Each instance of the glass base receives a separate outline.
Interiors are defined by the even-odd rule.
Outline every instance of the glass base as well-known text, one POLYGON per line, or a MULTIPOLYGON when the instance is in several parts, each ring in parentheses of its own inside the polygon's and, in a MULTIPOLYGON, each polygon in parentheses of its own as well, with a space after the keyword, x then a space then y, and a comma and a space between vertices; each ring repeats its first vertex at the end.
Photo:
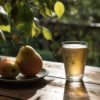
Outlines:
POLYGON ((83 75, 78 75, 76 76, 68 76, 66 77, 67 81, 82 81, 83 77, 83 75))

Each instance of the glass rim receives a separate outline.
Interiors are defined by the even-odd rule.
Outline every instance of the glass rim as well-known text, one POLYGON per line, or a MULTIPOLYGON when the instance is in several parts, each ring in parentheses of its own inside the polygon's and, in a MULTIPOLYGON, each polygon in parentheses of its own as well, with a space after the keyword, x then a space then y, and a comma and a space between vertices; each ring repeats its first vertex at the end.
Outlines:
POLYGON ((65 41, 61 43, 63 44, 61 45, 67 44, 71 44, 75 43, 76 44, 80 44, 88 46, 88 42, 82 41, 65 41))

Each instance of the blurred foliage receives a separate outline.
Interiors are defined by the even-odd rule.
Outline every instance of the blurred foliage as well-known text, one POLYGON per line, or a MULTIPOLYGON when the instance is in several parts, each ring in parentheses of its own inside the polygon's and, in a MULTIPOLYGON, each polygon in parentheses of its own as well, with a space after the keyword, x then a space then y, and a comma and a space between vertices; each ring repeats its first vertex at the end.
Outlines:
POLYGON ((98 0, 63 0, 64 3, 66 8, 65 17, 64 16, 63 21, 70 22, 70 23, 74 23, 83 24, 81 23, 85 24, 96 23, 100 22, 100 1, 98 0))
MULTIPOLYGON (((12 28, 10 37, 8 32, 4 32, 6 33, 6 41, 10 41, 5 43, 4 44, 1 40, 0 44, 1 44, 0 54, 3 54, 12 56, 16 56, 17 53, 20 47, 20 46, 24 44, 21 42, 26 42, 24 35, 28 36, 30 37, 28 43, 30 45, 34 47, 40 54, 43 58, 45 60, 59 61, 62 62, 62 53, 61 42, 71 40, 85 41, 88 42, 89 46, 89 51, 87 60, 87 64, 89 65, 98 66, 100 67, 100 45, 99 47, 100 41, 100 15, 100 1, 98 0, 61 0, 65 6, 65 8, 61 7, 62 6, 59 7, 59 1, 55 0, 23 0, 28 3, 24 6, 21 0, 12 0, 13 11, 10 6, 9 8, 9 3, 7 4, 6 2, 6 5, 2 4, 7 12, 12 15, 8 17, 12 17, 15 22, 11 24, 13 25, 11 26, 17 26, 12 28), (29 27, 29 24, 25 23, 29 20, 29 21, 32 26, 33 27, 29 27), (31 11, 34 12, 32 17, 27 14, 28 12, 32 15, 31 11), (57 8, 56 5, 60 8, 63 8, 60 13, 59 14, 60 9, 57 8), (27 13, 23 13, 26 15, 21 14, 22 11, 28 11, 27 12, 27 13), (64 16, 60 17, 63 13, 63 9, 65 10, 64 16), (15 4, 17 3, 16 1, 20 2, 20 5, 15 4), (18 15, 16 20, 16 16, 18 12, 21 12, 18 15), (8 12, 10 8, 12 13, 8 12), (33 23, 31 23, 32 21, 31 21, 33 17, 33 23), (29 7, 28 9, 25 8, 28 6, 29 7), (24 16, 25 18, 26 19, 21 18, 24 16), (18 11, 18 9, 20 10, 21 8, 21 11, 18 11), (21 40, 19 44, 18 42, 21 40), (24 10, 22 9, 26 9, 27 10, 24 10), (15 5, 13 5, 14 2, 15 5), (56 16, 57 14, 58 18, 56 16), (26 28, 31 28, 29 29, 26 28)), ((5 16, 7 16, 6 14, 5 12, 5 16)))
MULTIPOLYGON (((26 43, 24 44, 28 44, 29 39, 39 35, 39 34, 43 33, 44 38, 46 38, 48 40, 52 40, 52 38, 51 34, 49 30, 43 26, 39 24, 38 16, 41 16, 45 18, 48 17, 52 18, 53 17, 53 13, 59 17, 60 18, 61 18, 63 14, 65 9, 64 10, 64 6, 63 3, 59 1, 59 3, 57 0, 51 1, 53 0, 5 0, 0 2, 0 28, 3 32, 5 31, 9 33, 10 33, 11 38, 16 41, 17 40, 16 39, 19 35, 19 37, 21 36, 21 37, 19 41, 23 41, 23 39, 24 37, 24 41, 26 38, 26 43), (57 9, 61 9, 60 13, 59 10, 57 9), (54 8, 55 8, 55 12, 54 13, 54 8), (14 33, 14 37, 13 39, 13 35, 14 33), (16 38, 15 37, 16 34, 16 38), (23 35, 23 37, 22 36, 21 35, 23 35)), ((18 39, 17 41, 18 43, 18 39)))
MULTIPOLYGON (((65 4, 65 9, 66 9, 63 17, 59 20, 55 17, 52 19, 48 18, 46 19, 42 19, 40 23, 48 27, 51 31, 53 37, 53 41, 50 41, 45 44, 42 42, 37 43, 40 45, 41 44, 43 48, 50 50, 53 54, 55 59, 55 61, 61 61, 62 63, 62 57, 61 42, 66 41, 76 40, 80 41, 84 41, 88 42, 89 46, 89 51, 87 60, 87 64, 89 65, 98 66, 100 67, 100 45, 99 47, 100 41, 100 11, 100 1, 98 0, 63 0, 64 6, 65 4), (45 45, 47 46, 44 46, 45 45)), ((40 40, 43 41, 45 42, 45 40, 40 40)), ((39 40, 41 38, 40 36, 39 40)))
POLYGON ((89 45, 89 51, 88 55, 87 64, 95 66, 100 66, 100 45, 99 47, 100 41, 100 11, 100 1, 98 0, 63 0, 64 6, 65 4, 65 10, 66 8, 64 15, 61 20, 59 20, 55 18, 53 20, 47 19, 49 21, 44 21, 43 19, 44 25, 48 26, 51 31, 53 34, 53 40, 54 40, 51 44, 52 51, 54 51, 55 57, 57 61, 62 61, 61 52, 61 42, 63 41, 74 40, 83 41, 87 41, 89 45))
POLYGON ((46 40, 52 40, 52 35, 50 31, 44 26, 40 25, 39 18, 47 18, 47 17, 51 18, 55 16, 58 16, 60 20, 64 12, 65 8, 62 2, 57 0, 23 0, 1 0, 0 3, 0 45, 1 49, 0 50, 0 54, 16 56, 20 47, 25 44, 29 44, 30 46, 29 42, 33 39, 42 34, 46 40), (59 9, 61 9, 60 13, 59 10, 59 9))

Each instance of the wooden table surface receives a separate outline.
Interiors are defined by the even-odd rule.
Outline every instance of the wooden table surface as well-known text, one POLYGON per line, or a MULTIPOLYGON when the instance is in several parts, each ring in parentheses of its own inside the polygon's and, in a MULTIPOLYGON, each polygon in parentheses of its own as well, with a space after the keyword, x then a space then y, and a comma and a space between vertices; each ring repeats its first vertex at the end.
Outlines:
POLYGON ((100 68, 91 66, 86 66, 85 69, 85 74, 83 80, 83 82, 67 82, 65 78, 64 65, 63 63, 53 62, 48 61, 44 61, 43 63, 43 67, 49 71, 49 74, 44 78, 36 82, 30 84, 18 85, 19 86, 15 85, 0 84, 0 100, 100 100, 100 68))

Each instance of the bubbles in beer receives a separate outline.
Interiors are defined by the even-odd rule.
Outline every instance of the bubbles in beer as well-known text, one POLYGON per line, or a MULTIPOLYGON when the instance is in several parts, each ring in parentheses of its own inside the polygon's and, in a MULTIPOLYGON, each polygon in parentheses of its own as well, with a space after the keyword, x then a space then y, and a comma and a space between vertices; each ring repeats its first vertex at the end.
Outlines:
POLYGON ((84 71, 84 68, 86 60, 87 50, 87 46, 86 45, 78 44, 64 44, 63 47, 63 55, 65 67, 65 72, 66 70, 67 75, 72 76, 83 75, 84 71))

